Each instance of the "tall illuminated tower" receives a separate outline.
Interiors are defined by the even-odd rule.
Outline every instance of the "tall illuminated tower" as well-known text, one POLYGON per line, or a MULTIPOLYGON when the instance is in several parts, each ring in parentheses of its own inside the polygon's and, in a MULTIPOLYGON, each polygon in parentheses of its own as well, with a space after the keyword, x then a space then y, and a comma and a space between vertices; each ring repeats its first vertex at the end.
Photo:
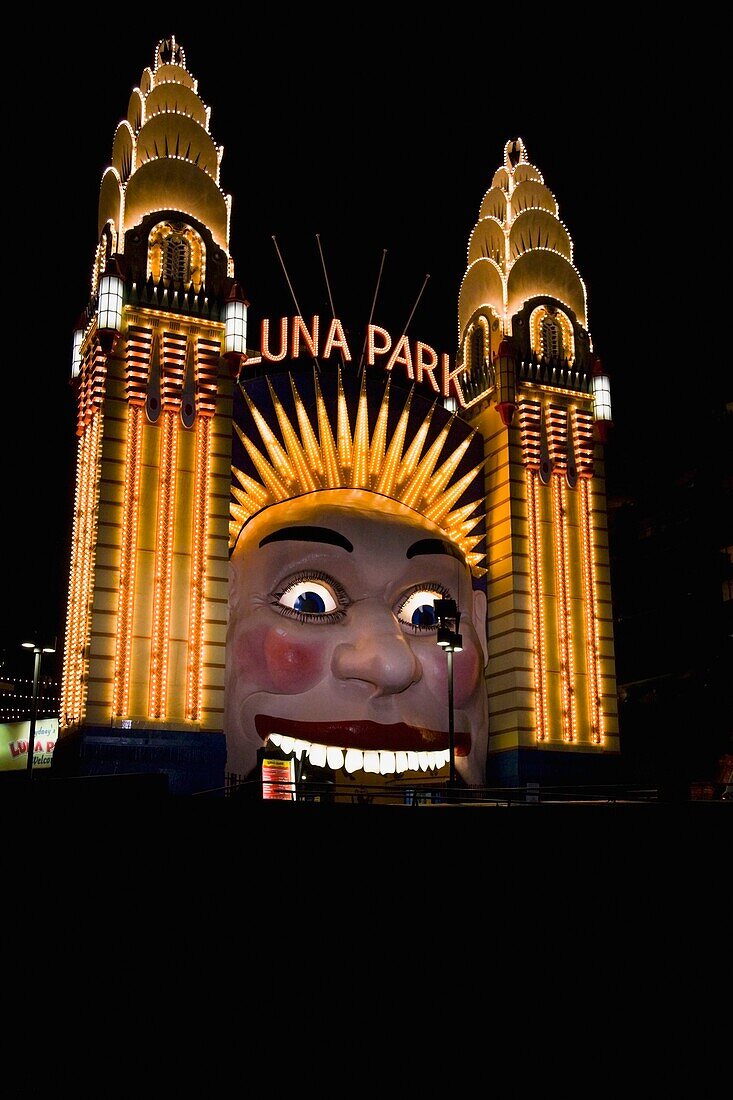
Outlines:
POLYGON ((72 373, 78 396, 78 453, 57 766, 89 772, 145 769, 146 754, 156 753, 185 790, 223 773, 222 684, 226 622, 232 383, 224 353, 244 346, 247 306, 234 280, 229 245, 231 198, 219 187, 222 152, 210 133, 210 115, 175 37, 158 43, 152 68, 145 69, 113 138, 111 164, 101 177, 97 243, 91 279, 91 300, 75 332, 72 373))
POLYGON ((503 159, 485 195, 468 244, 468 261, 459 296, 459 383, 465 406, 462 414, 484 436, 486 464, 489 663, 487 675, 489 702, 489 782, 610 780, 619 746, 603 456, 603 445, 610 420, 609 385, 591 344, 585 286, 573 262, 573 244, 540 172, 530 161, 522 139, 507 142, 503 159))

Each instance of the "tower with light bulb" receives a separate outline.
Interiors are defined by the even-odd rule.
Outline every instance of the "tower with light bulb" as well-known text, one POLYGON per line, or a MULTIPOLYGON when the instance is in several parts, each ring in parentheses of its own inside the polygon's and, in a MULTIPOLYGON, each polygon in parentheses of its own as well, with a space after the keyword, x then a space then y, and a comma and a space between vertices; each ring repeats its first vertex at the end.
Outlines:
POLYGON ((91 299, 74 332, 72 373, 78 401, 76 487, 60 713, 60 737, 55 766, 68 771, 145 770, 152 753, 165 762, 179 789, 198 788, 223 774, 222 677, 227 611, 227 552, 231 449, 232 363, 245 350, 247 304, 236 282, 229 247, 231 199, 219 186, 222 152, 210 132, 210 114, 179 43, 172 37, 158 42, 152 67, 145 69, 113 138, 111 161, 100 182, 97 247, 91 274, 91 299))
POLYGON ((484 436, 487 526, 489 754, 487 776, 489 782, 609 780, 619 747, 603 455, 611 415, 609 382, 594 351, 590 337, 585 286, 573 262, 573 243, 559 216, 557 202, 520 138, 506 143, 503 160, 483 198, 467 251, 467 268, 459 291, 457 395, 462 414, 484 436))
MULTIPOLYGON (((77 396, 77 468, 56 770, 74 773, 165 770, 177 792, 219 787, 225 776, 224 702, 231 508, 243 510, 250 488, 255 511, 267 498, 251 479, 232 485, 234 392, 247 352, 247 304, 229 250, 231 199, 220 187, 222 152, 210 133, 210 113, 174 37, 160 41, 113 137, 111 163, 102 176, 90 300, 73 333, 72 378, 77 396)), ((436 396, 474 429, 484 454, 485 538, 471 533, 478 517, 454 513, 470 566, 480 555, 487 585, 489 742, 486 782, 501 784, 606 779, 619 750, 602 445, 611 421, 610 386, 590 339, 585 286, 573 262, 573 245, 553 196, 519 138, 509 142, 479 209, 458 298, 458 354, 452 371, 445 355, 440 373, 454 396, 436 396)), ((278 486, 292 451, 304 485, 318 440, 311 421, 303 449, 283 432, 284 417, 277 403, 264 431, 274 461, 271 484, 278 486)), ((385 447, 387 402, 372 441, 358 419, 358 436, 337 430, 338 447, 358 453, 372 476, 385 447)), ((426 421, 401 458, 401 471, 421 484, 438 455, 426 421)), ((460 652, 458 607, 447 653, 460 652)), ((281 355, 249 355, 250 365, 285 358, 281 355)), ((337 472, 356 484, 350 457, 337 472)), ((434 365, 422 365, 438 395, 434 365)), ((330 409, 317 422, 327 436, 330 409)))

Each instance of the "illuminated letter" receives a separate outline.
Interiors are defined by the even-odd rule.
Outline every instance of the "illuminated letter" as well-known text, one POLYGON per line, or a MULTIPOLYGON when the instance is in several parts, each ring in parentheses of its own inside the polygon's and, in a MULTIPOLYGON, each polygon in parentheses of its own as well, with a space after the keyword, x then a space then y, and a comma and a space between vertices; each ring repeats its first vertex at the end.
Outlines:
POLYGON ((409 379, 414 381, 414 374, 409 346, 407 335, 403 335, 395 346, 385 369, 391 371, 393 367, 396 363, 400 363, 406 367, 406 371, 409 379))
POLYGON ((291 336, 292 345, 291 350, 291 357, 294 359, 298 358, 300 353, 300 337, 302 333, 306 345, 311 355, 317 358, 318 353, 319 320, 318 316, 314 316, 312 320, 312 335, 308 330, 301 316, 293 317, 293 324, 291 336))
POLYGON ((462 372, 462 367, 458 366, 451 373, 449 355, 446 353, 442 353, 442 394, 446 397, 450 396, 451 387, 461 407, 466 407, 466 405, 461 389, 456 380, 458 374, 462 372))
POLYGON ((326 360, 330 356, 334 348, 342 350, 345 361, 350 362, 352 357, 347 342, 341 323, 338 319, 334 318, 331 323, 324 349, 323 356, 326 360))
POLYGON ((388 332, 384 329, 375 325, 369 324, 367 330, 367 365, 374 366, 376 355, 386 354, 389 350, 391 346, 391 338, 388 332), (382 337, 385 343, 380 347, 375 345, 374 339, 375 335, 382 337))
POLYGON ((279 362, 286 358, 287 350, 287 318, 281 318, 280 325, 280 350, 277 355, 273 355, 269 349, 269 319, 263 319, 261 326, 261 337, 262 359, 271 362, 279 362))
POLYGON ((440 393, 440 387, 434 375, 438 362, 437 352, 430 346, 418 341, 416 344, 416 380, 419 384, 423 379, 423 373, 428 374, 430 383, 433 389, 436 393, 440 393), (429 358, 427 362, 424 359, 424 353, 429 353, 429 358))

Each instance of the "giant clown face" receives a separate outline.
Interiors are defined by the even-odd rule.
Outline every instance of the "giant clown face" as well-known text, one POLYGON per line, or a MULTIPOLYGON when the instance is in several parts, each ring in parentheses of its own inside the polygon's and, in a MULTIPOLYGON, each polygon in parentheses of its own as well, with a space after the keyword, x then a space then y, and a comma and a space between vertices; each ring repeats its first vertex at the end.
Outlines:
POLYGON ((257 764, 257 752, 271 735, 282 735, 286 747, 294 741, 314 760, 338 765, 343 758, 348 771, 399 771, 415 766, 415 753, 444 753, 449 749, 447 658, 436 642, 433 600, 455 598, 460 612, 463 649, 454 656, 454 735, 456 771, 469 784, 483 784, 488 733, 487 702, 483 671, 486 661, 486 596, 473 590, 470 572, 459 553, 437 526, 403 505, 364 489, 323 490, 270 506, 253 517, 241 531, 230 562, 230 619, 227 640, 225 706, 228 770, 247 776, 257 764))

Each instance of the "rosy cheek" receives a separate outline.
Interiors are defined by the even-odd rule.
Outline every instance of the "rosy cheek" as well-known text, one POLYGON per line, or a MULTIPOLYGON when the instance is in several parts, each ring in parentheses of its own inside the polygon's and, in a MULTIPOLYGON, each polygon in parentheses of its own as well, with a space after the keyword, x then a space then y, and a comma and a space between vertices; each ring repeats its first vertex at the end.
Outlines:
POLYGON ((298 694, 307 691, 318 683, 324 676, 326 647, 324 643, 295 641, 288 633, 276 629, 267 631, 264 641, 264 654, 270 685, 269 691, 284 694, 298 694))
POLYGON ((311 641, 307 642, 296 640, 288 630, 261 625, 250 629, 240 635, 235 644, 235 660, 237 681, 247 693, 261 691, 277 694, 297 694, 307 691, 322 679, 327 665, 325 644, 311 641))

